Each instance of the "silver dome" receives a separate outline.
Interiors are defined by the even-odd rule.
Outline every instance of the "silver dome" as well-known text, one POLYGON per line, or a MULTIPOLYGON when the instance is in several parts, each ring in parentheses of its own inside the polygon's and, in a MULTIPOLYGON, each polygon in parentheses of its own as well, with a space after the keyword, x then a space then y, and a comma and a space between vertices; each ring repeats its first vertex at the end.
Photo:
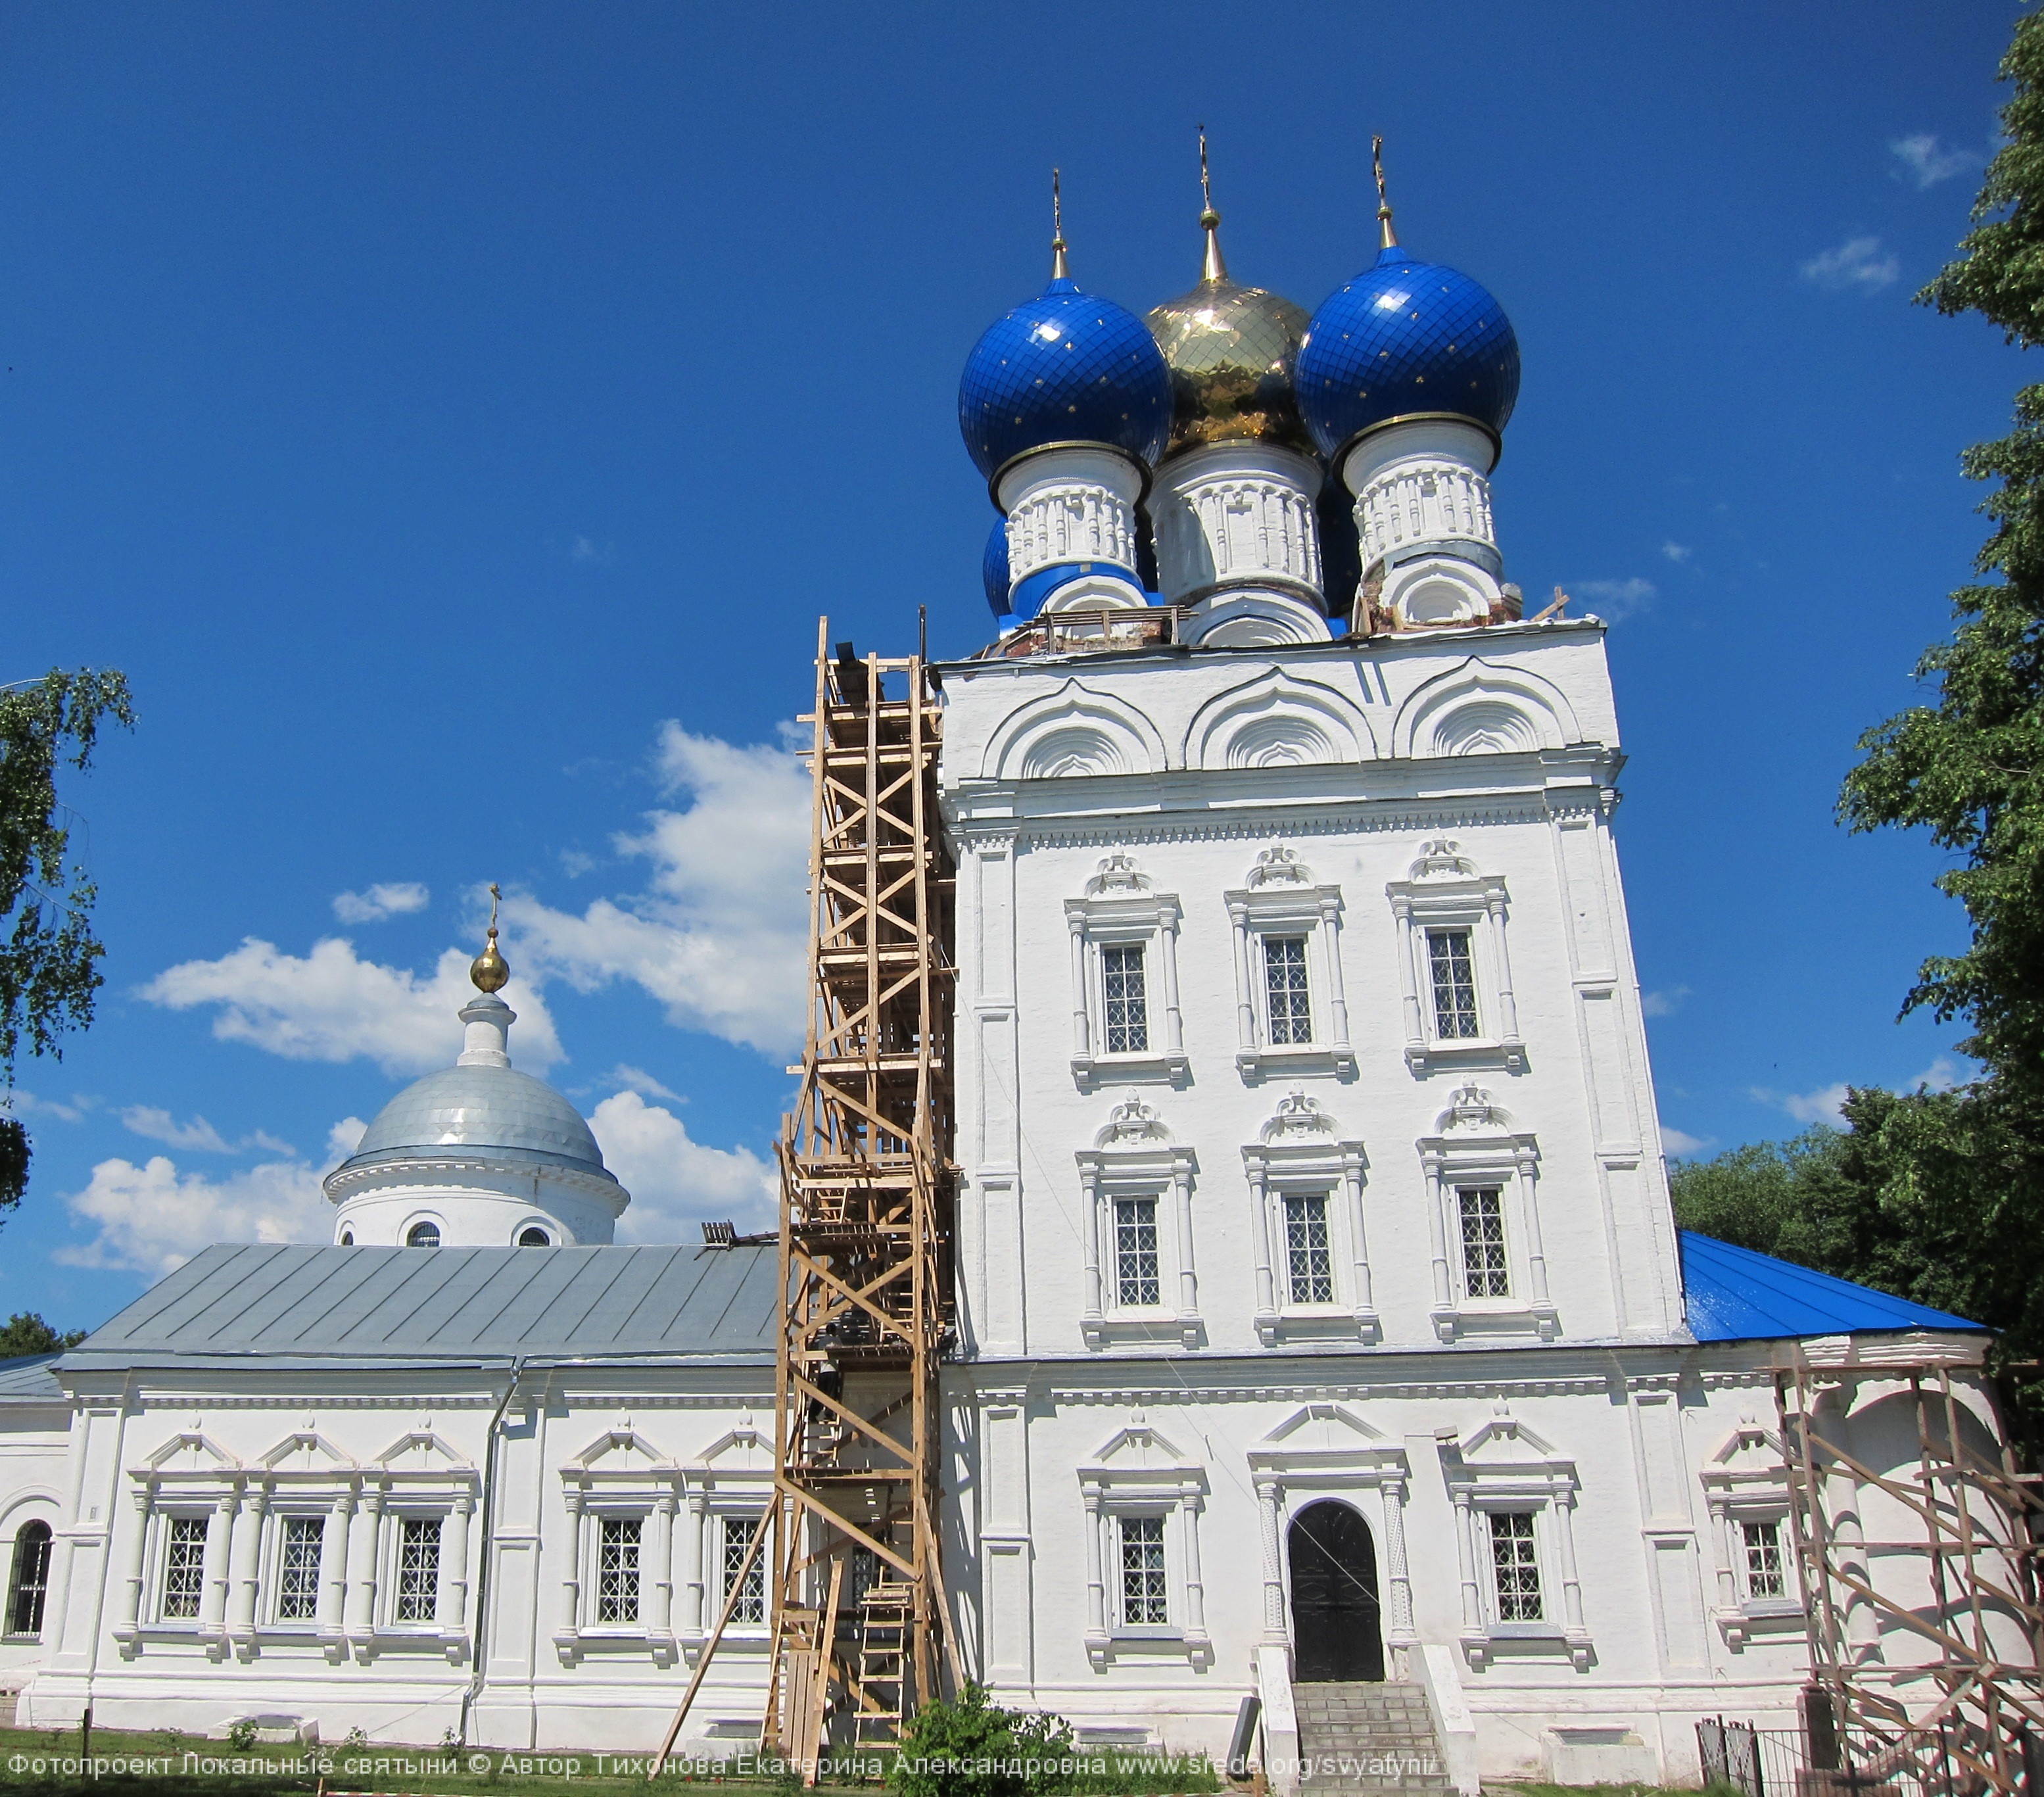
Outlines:
POLYGON ((440 1149, 455 1149, 478 1157, 558 1165, 615 1182, 584 1119, 563 1096, 542 1081, 508 1066, 456 1065, 427 1075, 396 1095, 371 1122, 355 1152, 338 1172, 440 1149))

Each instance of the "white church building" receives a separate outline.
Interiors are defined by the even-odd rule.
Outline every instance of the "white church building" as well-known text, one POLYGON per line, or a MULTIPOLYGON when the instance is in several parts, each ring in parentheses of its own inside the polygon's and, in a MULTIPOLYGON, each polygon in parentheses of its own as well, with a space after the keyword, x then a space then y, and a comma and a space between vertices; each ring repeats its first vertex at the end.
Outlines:
MULTIPOLYGON (((1274 1773, 1375 1719, 1408 1718, 1464 1791, 1483 1772, 1693 1779, 1700 1715, 1786 1718, 1808 1668, 1773 1381, 1776 1367, 1944 1363, 1989 1431, 1978 1326, 1675 1229, 1612 825, 1623 757, 1600 621, 1524 610, 1497 547, 1489 484, 1520 382, 1512 328, 1481 286, 1398 247, 1385 209, 1378 258, 1312 314, 1228 276, 1211 210, 1201 283, 1144 320, 1073 284, 1058 242, 1051 286, 989 329, 964 375, 960 423, 999 513, 986 570, 996 635, 980 656, 941 666, 944 818, 956 864, 957 1338, 947 1366, 947 1581, 966 1664, 1005 1703, 1062 1713, 1086 1742, 1228 1753, 1253 1697, 1254 1750, 1274 1773)), ((62 1356, 0 1364, 0 1682, 28 1722, 218 1731, 246 1717, 333 1741, 650 1746, 674 1710, 770 1487, 777 1277, 770 1243, 613 1246, 625 1193, 568 1101, 513 1067, 493 929, 459 1062, 396 1096, 329 1179, 331 1244, 210 1248, 62 1356)), ((681 1745, 726 1754, 759 1739, 767 1597, 755 1575, 681 1745)), ((1869 1465, 1912 1462, 1917 1449, 1875 1415, 1833 1425, 1869 1465)), ((1873 1629, 1867 1661, 1907 1696, 1923 1650, 1873 1629)))

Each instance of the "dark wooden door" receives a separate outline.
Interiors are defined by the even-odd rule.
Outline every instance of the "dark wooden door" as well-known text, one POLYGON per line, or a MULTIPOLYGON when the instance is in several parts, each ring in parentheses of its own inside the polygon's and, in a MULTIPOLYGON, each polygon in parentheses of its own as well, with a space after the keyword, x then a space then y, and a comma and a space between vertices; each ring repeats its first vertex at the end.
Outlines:
POLYGON ((1325 1500, 1306 1508, 1291 1524, 1288 1537, 1296 1678, 1301 1683, 1382 1680, 1385 1676, 1376 1564, 1370 1533, 1361 1516, 1345 1504, 1325 1500))

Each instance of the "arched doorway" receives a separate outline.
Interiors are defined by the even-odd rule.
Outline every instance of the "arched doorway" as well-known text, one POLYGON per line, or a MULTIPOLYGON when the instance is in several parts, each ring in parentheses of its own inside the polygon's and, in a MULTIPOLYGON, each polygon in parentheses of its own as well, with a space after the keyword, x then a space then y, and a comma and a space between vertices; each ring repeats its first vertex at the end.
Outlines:
POLYGON ((1382 1681, 1385 1676, 1375 1554, 1368 1526, 1356 1511, 1344 1503, 1323 1500, 1308 1507, 1293 1519, 1287 1535, 1297 1682, 1382 1681))

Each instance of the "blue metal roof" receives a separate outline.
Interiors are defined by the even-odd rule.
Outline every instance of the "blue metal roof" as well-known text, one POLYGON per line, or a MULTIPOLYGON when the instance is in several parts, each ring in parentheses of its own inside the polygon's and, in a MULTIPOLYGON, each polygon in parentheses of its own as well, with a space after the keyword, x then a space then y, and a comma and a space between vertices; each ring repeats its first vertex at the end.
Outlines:
POLYGON ((275 1364, 313 1360, 322 1364, 539 1358, 680 1358, 747 1365, 770 1364, 778 1317, 774 1247, 396 1248, 263 1245, 214 1245, 173 1272, 65 1356, 65 1370, 260 1358, 275 1364))
POLYGON ((65 1403, 67 1399, 55 1376, 53 1367, 60 1356, 57 1352, 0 1360, 0 1405, 65 1403))
POLYGON ((1919 1329, 1983 1331, 1984 1326, 1689 1230, 1677 1231, 1688 1323, 1699 1341, 1785 1338, 1919 1329))

